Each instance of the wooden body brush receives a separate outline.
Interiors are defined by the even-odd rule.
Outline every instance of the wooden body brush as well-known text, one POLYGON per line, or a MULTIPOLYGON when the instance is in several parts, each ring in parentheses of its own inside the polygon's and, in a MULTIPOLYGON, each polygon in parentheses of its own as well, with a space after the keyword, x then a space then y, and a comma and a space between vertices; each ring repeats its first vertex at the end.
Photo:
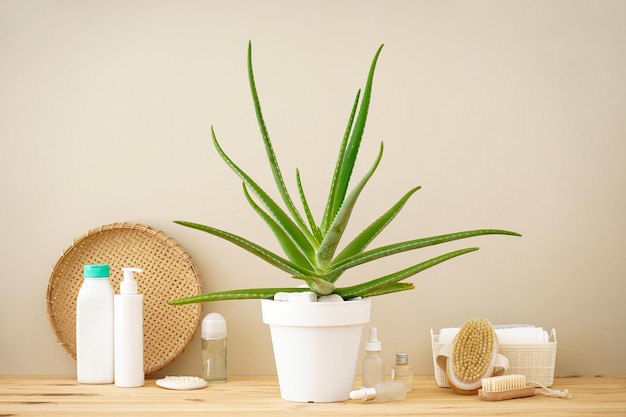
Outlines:
POLYGON ((499 357, 497 336, 490 322, 483 318, 473 318, 462 325, 453 342, 451 351, 446 364, 446 374, 452 390, 457 393, 471 395, 476 394, 481 386, 482 379, 504 372, 504 368, 499 368, 498 363, 499 357))

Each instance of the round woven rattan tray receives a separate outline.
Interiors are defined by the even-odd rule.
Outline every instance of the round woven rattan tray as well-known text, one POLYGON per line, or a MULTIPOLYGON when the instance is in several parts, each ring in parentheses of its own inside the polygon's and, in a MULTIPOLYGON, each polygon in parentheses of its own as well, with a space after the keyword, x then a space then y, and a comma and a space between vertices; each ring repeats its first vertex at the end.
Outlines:
POLYGON ((110 264, 111 284, 117 294, 122 276, 122 267, 140 267, 144 272, 135 274, 140 293, 144 295, 144 370, 146 374, 157 371, 174 360, 185 349, 200 321, 202 310, 201 304, 171 306, 166 303, 172 299, 199 294, 201 290, 201 281, 196 267, 192 259, 179 244, 163 233, 148 226, 132 223, 115 223, 91 230, 74 241, 63 253, 52 269, 47 288, 47 311, 50 322, 58 341, 72 358, 76 358, 75 330, 76 318, 76 298, 83 281, 83 264, 110 264))

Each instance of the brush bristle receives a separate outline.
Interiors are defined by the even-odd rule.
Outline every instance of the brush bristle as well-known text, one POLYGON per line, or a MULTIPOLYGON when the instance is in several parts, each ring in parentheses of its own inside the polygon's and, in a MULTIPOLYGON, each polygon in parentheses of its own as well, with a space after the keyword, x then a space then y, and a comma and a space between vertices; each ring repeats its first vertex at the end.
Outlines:
POLYGON ((454 374, 458 380, 464 383, 470 383, 478 381, 484 376, 491 363, 497 341, 495 333, 490 322, 483 318, 476 318, 468 321, 463 324, 456 337, 453 347, 452 355, 453 363, 452 363, 454 374))
POLYGON ((482 390, 488 392, 499 392, 523 388, 526 386, 526 380, 525 375, 513 374, 509 375, 506 375, 482 379, 482 390))

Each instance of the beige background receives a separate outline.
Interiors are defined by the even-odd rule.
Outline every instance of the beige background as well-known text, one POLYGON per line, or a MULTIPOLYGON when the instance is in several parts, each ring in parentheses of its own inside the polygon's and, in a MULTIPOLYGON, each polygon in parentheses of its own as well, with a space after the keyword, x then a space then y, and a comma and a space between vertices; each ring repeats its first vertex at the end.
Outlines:
MULTIPOLYGON (((52 266, 72 240, 94 227, 120 221, 140 222, 165 231, 190 252, 200 268, 206 290, 292 284, 290 278, 219 239, 172 224, 173 219, 198 221, 236 232, 275 248, 275 242, 242 198, 240 183, 217 156, 210 143, 209 126, 213 124, 227 152, 264 184, 270 185, 247 85, 245 62, 247 41, 253 39, 258 83, 269 129, 290 185, 297 165, 319 216, 336 151, 356 89, 361 87, 375 49, 384 41, 359 171, 365 171, 382 139, 387 147, 381 166, 363 196, 348 234, 372 220, 412 186, 423 185, 378 243, 486 226, 520 231, 524 238, 484 237, 465 244, 480 246, 482 250, 416 276, 414 291, 374 299, 371 324, 379 328, 388 372, 395 351, 407 349, 417 374, 432 374, 428 329, 457 325, 474 316, 485 316, 495 323, 529 323, 558 330, 557 375, 626 374, 625 294, 626 246, 626 2, 618 1, 36 1, 0 1, 0 186, 2 191, 0 249, 0 374, 74 374, 74 363, 57 344, 45 315, 45 289, 52 266)), ((258 300, 207 304, 205 311, 220 311, 229 323, 229 372, 234 375, 275 373, 268 328, 262 324, 258 300)), ((343 284, 354 282, 356 273, 372 277, 461 245, 385 260, 344 277, 343 284)), ((162 374, 199 373, 199 341, 198 337, 162 374)))

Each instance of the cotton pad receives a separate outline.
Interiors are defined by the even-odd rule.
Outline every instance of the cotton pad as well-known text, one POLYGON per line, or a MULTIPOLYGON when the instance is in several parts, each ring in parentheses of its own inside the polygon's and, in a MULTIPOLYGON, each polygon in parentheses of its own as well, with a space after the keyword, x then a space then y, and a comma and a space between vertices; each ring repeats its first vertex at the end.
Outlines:
POLYGON ((165 378, 157 380, 156 383, 159 386, 163 388, 175 390, 188 390, 205 388, 209 384, 203 379, 198 377, 192 376, 166 376, 165 378))

